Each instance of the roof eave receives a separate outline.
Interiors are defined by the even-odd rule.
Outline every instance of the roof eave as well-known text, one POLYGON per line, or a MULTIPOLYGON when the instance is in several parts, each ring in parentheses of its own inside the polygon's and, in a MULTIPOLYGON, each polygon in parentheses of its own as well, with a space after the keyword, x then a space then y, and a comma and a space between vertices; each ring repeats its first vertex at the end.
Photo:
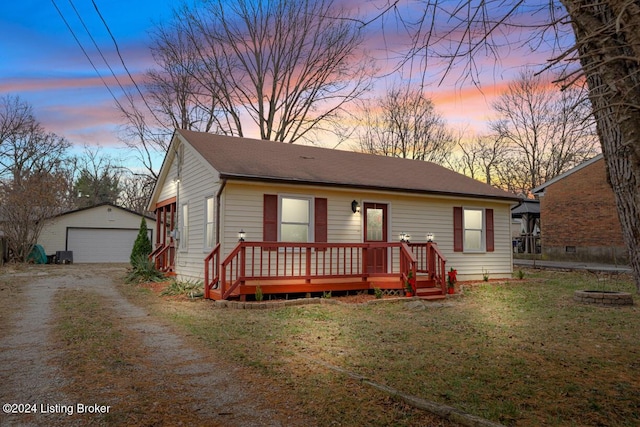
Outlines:
POLYGON ((394 191, 415 194, 424 194, 453 197, 479 198, 516 203, 520 200, 517 196, 509 197, 468 193, 452 192, 429 190, 411 189, 396 187, 388 187, 357 184, 349 184, 337 182, 331 182, 300 180, 291 178, 271 177, 259 176, 242 174, 226 173, 221 172, 220 177, 226 179, 233 179, 243 181, 255 181, 281 183, 299 185, 312 185, 343 188, 353 188, 366 190, 385 191, 394 191))

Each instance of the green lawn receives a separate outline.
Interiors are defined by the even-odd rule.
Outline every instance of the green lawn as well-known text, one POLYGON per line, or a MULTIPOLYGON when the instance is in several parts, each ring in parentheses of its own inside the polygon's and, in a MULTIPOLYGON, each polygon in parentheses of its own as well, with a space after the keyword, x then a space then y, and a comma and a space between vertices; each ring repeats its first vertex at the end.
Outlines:
MULTIPOLYGON (((310 305, 263 310, 217 309, 211 301, 178 301, 127 288, 131 297, 148 305, 152 312, 182 327, 212 351, 249 369, 254 369, 291 389, 310 416, 315 417, 320 425, 328 425, 339 419, 342 425, 361 425, 367 413, 381 411, 377 403, 354 401, 354 379, 326 368, 323 364, 330 364, 420 398, 442 403, 505 425, 530 426, 634 426, 640 424, 640 317, 636 306, 620 308, 604 308, 576 304, 572 298, 574 289, 603 289, 636 292, 631 280, 621 277, 603 284, 587 273, 526 271, 525 280, 464 284, 464 296, 449 299, 444 303, 409 304, 402 302, 362 305, 339 304, 310 305)), ((412 425, 411 420, 394 418, 390 421, 374 417, 370 424, 412 425)))

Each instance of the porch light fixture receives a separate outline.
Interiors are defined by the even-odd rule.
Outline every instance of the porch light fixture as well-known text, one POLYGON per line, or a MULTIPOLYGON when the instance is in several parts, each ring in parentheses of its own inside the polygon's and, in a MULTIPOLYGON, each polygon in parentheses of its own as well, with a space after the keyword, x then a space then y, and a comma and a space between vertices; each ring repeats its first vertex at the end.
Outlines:
POLYGON ((360 211, 360 206, 358 202, 359 201, 353 200, 351 203, 351 208, 353 213, 359 213, 360 211))
POLYGON ((434 238, 434 234, 429 232, 429 233, 426 234, 427 243, 428 242, 433 242, 434 238))
POLYGON ((238 234, 238 241, 240 242, 244 242, 245 240, 246 233, 242 228, 238 234))

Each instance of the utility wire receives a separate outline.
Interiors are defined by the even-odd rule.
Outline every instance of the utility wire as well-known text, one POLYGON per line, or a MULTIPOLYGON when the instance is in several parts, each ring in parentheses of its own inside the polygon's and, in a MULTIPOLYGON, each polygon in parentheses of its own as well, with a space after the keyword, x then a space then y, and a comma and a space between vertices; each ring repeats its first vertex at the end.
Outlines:
POLYGON ((101 13, 97 5, 94 0, 91 1, 98 15, 102 21, 105 27, 111 38, 116 49, 116 52, 120 60, 130 79, 134 85, 141 98, 148 109, 157 122, 157 123, 161 124, 162 122, 157 116, 154 111, 148 103, 139 87, 135 81, 124 61, 115 38, 112 33, 107 23, 101 13))
POLYGON ((98 76, 101 80, 108 91, 120 109, 124 111, 124 109, 113 92, 112 91, 107 83, 102 76, 86 51, 77 37, 75 33, 71 27, 56 3, 55 0, 51 0, 55 8, 70 32, 78 45, 88 60, 98 76))
POLYGON ((75 6, 72 0, 68 0, 75 13, 92 42, 94 46, 102 58, 104 62, 110 71, 115 80, 118 84, 122 91, 126 94, 126 92, 123 86, 119 80, 116 74, 105 57, 102 51, 95 40, 76 7, 75 6))

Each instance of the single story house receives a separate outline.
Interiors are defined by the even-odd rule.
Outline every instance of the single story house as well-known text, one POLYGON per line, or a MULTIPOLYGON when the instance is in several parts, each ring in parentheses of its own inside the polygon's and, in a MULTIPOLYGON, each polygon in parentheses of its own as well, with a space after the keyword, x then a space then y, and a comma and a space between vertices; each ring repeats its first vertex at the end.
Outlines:
MULTIPOLYGON (((137 213, 110 203, 102 203, 95 206, 68 211, 47 220, 40 235, 37 243, 42 245, 47 255, 53 255, 59 252, 66 252, 63 257, 75 263, 128 263, 135 240, 138 234, 143 216, 137 213)), ((152 217, 145 216, 150 238, 153 246, 156 226, 155 221, 152 217)))
POLYGON ((205 280, 205 296, 215 299, 243 298, 254 294, 259 287, 263 294, 362 289, 402 289, 408 278, 435 283, 435 288, 444 290, 447 269, 456 268, 459 280, 480 279, 486 273, 492 278, 510 277, 512 273, 511 208, 518 200, 515 196, 432 163, 300 145, 177 130, 171 142, 150 201, 149 210, 156 213, 158 242, 152 256, 158 267, 185 280, 205 280))
POLYGON ((613 191, 607 180, 605 163, 602 153, 532 190, 535 196, 540 199, 541 233, 542 254, 545 259, 604 262, 623 264, 629 259, 623 238, 613 191))

